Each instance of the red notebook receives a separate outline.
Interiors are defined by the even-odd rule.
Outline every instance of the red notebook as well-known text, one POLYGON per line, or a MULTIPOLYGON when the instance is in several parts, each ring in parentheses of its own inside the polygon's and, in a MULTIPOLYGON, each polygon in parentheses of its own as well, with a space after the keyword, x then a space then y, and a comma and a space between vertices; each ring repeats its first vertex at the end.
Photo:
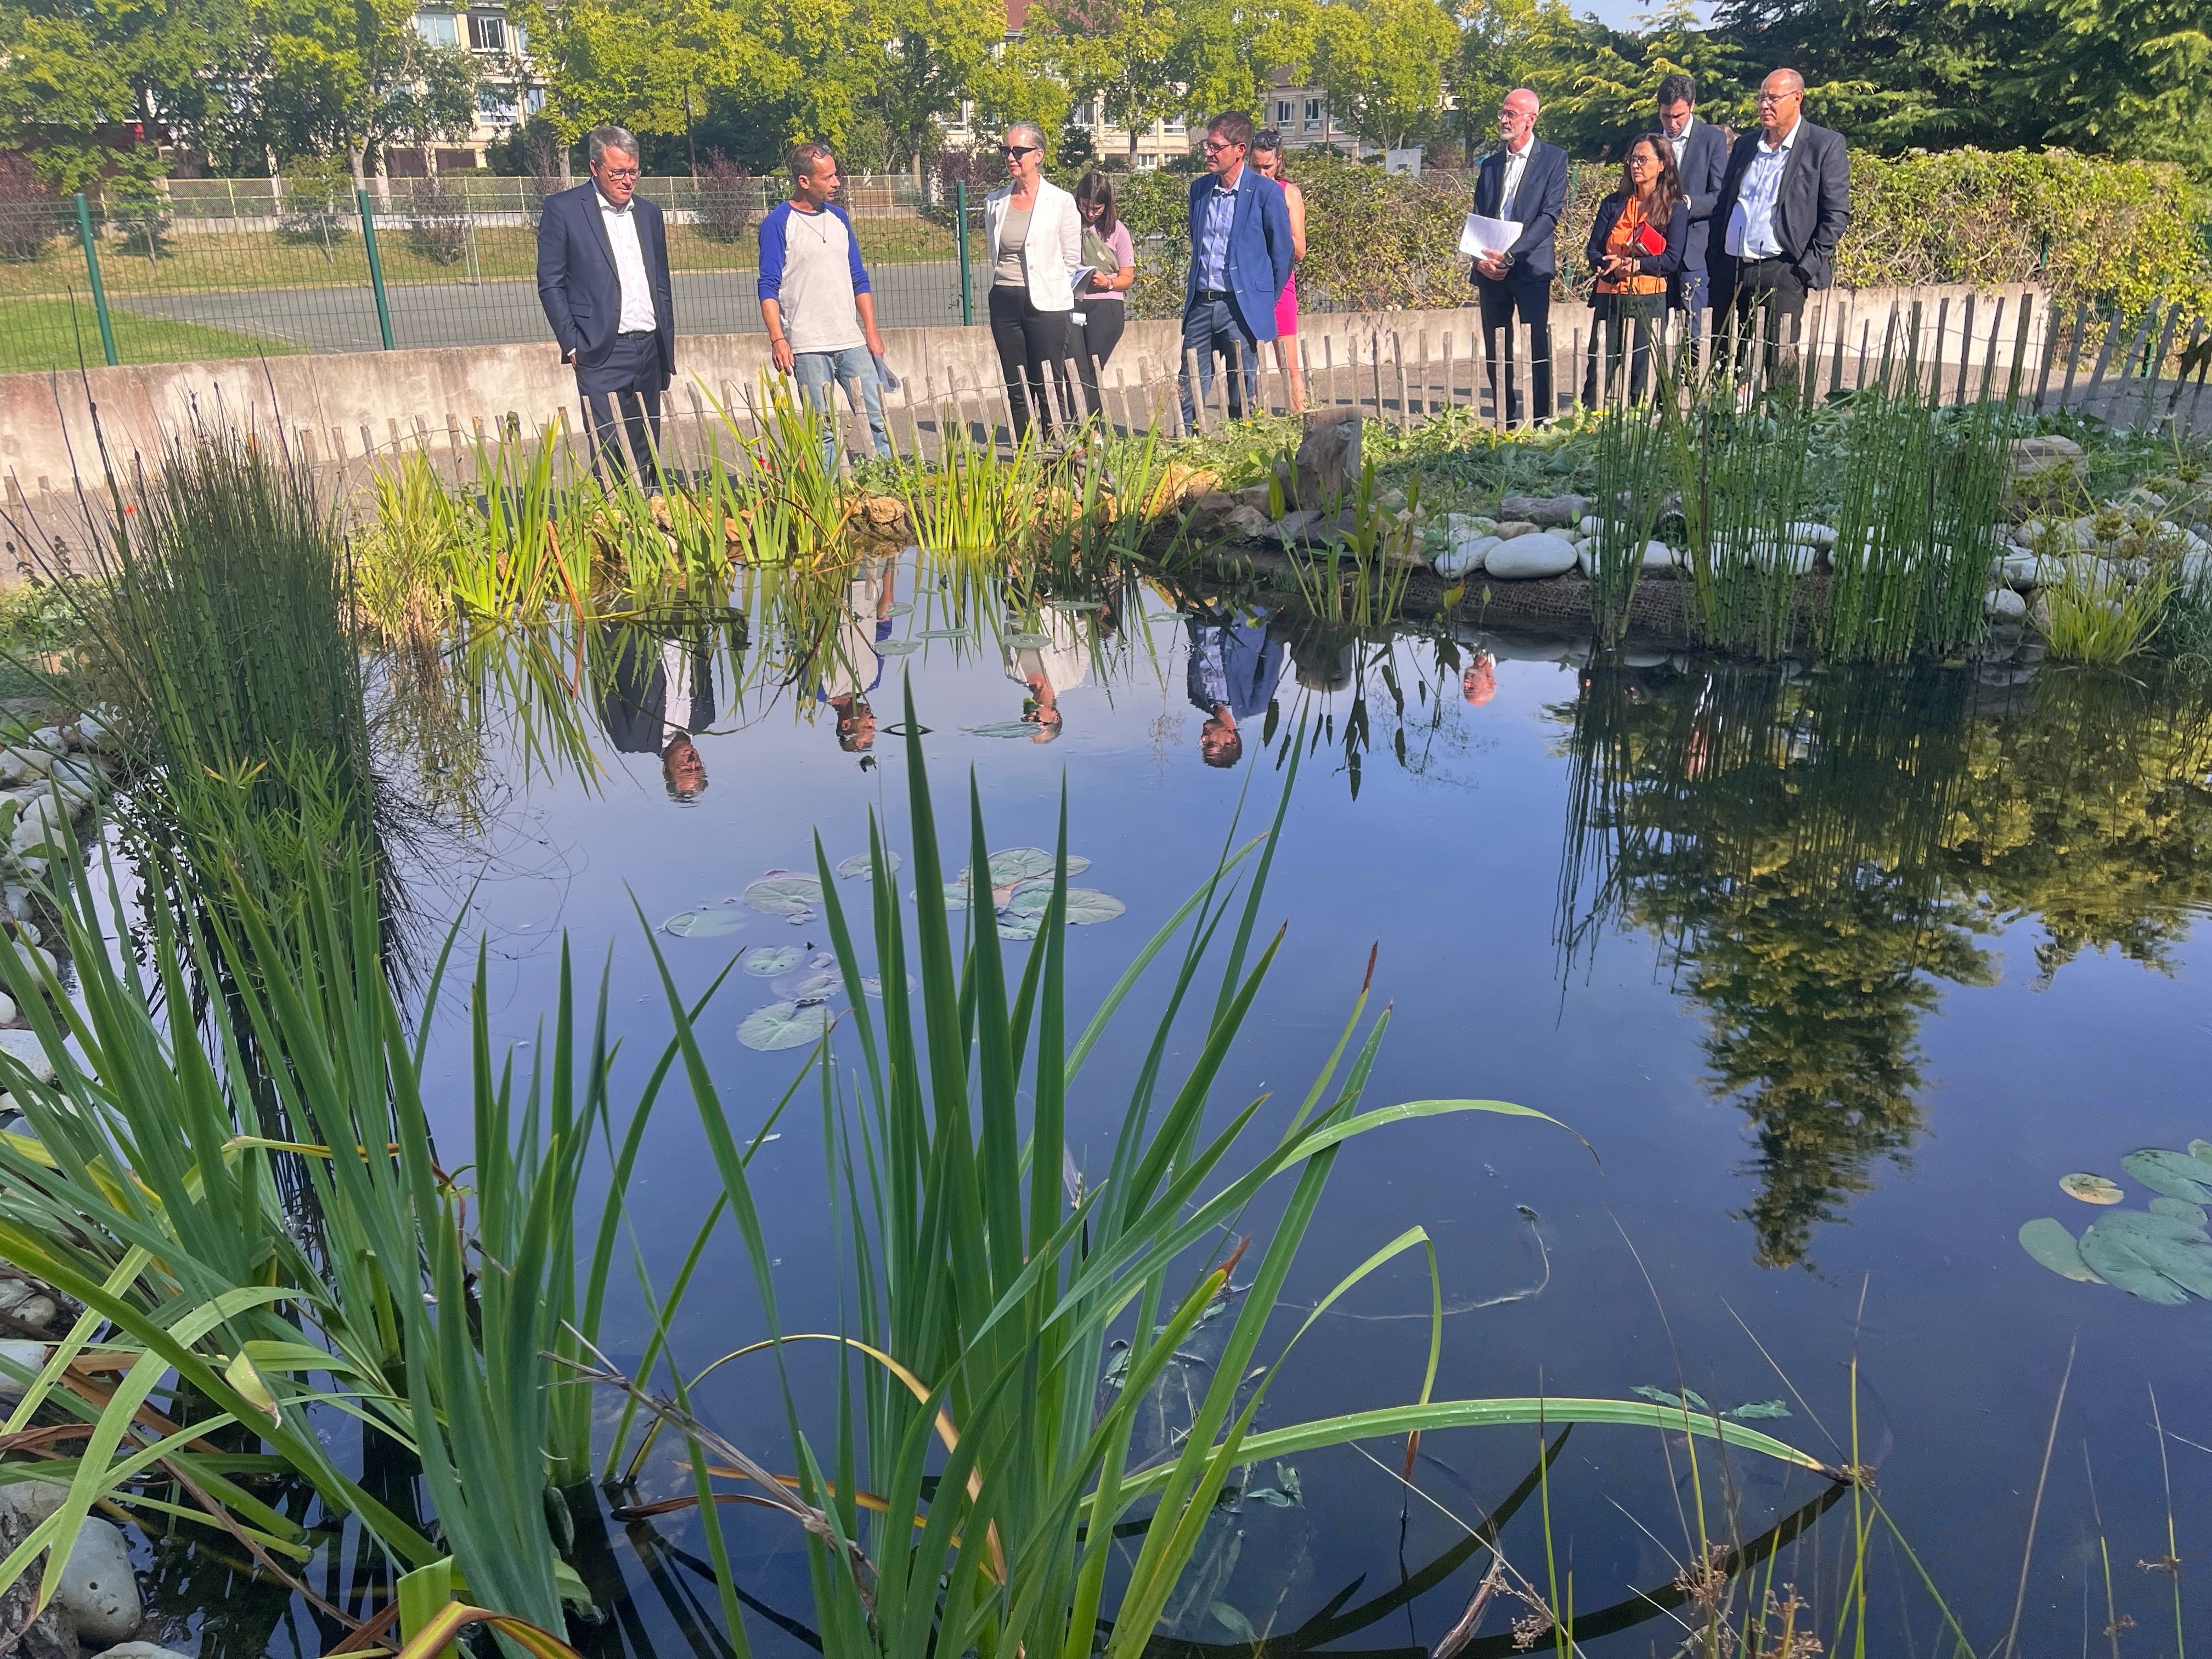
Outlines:
POLYGON ((1636 253, 1649 257, 1656 257, 1664 253, 1667 246, 1665 238, 1648 222, 1638 226, 1631 239, 1631 247, 1636 253))

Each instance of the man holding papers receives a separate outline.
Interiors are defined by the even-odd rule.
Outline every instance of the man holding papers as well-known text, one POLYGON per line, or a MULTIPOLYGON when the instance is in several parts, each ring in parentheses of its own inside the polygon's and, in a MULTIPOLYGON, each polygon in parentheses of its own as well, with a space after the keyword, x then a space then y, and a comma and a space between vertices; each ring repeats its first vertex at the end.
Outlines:
POLYGON ((1498 123, 1505 146, 1481 161, 1471 216, 1462 237, 1462 251, 1474 256, 1473 281, 1477 293, 1493 399, 1502 397, 1508 421, 1516 424, 1522 419, 1518 384, 1515 383, 1513 325, 1516 319, 1529 325, 1532 362, 1528 367, 1534 399, 1534 419, 1548 422, 1554 410, 1548 323, 1551 286, 1555 271, 1553 232, 1565 201, 1568 174, 1566 154, 1534 137, 1540 103, 1534 92, 1522 87, 1508 94, 1501 104, 1498 123), (1506 385, 1500 386, 1500 336, 1506 361, 1506 385))

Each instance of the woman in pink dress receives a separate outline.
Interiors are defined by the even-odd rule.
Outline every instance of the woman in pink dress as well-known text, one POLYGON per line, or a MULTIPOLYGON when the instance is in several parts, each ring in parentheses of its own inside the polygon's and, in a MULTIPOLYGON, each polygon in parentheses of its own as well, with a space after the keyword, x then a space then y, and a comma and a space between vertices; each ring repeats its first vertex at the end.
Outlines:
MULTIPOLYGON (((1294 264, 1302 263, 1306 254, 1305 203, 1300 186, 1285 177, 1282 139, 1279 130, 1269 128, 1256 133, 1250 155, 1251 164, 1260 173, 1276 181, 1284 191, 1291 230, 1294 264)), ((1307 401, 1297 340, 1297 278, 1294 270, 1279 297, 1276 311, 1276 356, 1289 386, 1291 411, 1303 410, 1307 401)))

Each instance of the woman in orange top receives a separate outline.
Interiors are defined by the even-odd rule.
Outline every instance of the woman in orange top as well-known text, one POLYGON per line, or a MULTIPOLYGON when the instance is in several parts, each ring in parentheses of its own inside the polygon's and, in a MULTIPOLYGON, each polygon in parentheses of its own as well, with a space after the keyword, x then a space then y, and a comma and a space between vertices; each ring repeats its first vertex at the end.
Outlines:
POLYGON ((1656 131, 1636 138, 1625 159, 1620 187, 1600 204, 1585 253, 1596 278, 1592 300, 1593 329, 1583 401, 1595 403, 1600 338, 1605 338, 1608 385, 1615 382, 1626 340, 1633 334, 1629 395, 1642 397, 1648 373, 1651 335, 1680 270, 1690 222, 1672 143, 1656 131))

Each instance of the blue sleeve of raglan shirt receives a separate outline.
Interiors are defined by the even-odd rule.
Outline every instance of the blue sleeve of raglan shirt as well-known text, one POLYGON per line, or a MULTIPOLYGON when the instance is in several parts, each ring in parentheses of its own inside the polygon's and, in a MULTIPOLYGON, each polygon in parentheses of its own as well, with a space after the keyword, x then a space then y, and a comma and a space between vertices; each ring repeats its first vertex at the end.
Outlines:
POLYGON ((757 298, 762 301, 779 300, 786 258, 786 231, 790 208, 787 203, 780 204, 763 217, 758 232, 759 251, 757 298))
POLYGON ((871 291, 871 285, 858 245, 857 236, 848 214, 842 207, 832 204, 827 210, 836 215, 847 229, 848 240, 848 253, 853 288, 855 295, 871 291))

